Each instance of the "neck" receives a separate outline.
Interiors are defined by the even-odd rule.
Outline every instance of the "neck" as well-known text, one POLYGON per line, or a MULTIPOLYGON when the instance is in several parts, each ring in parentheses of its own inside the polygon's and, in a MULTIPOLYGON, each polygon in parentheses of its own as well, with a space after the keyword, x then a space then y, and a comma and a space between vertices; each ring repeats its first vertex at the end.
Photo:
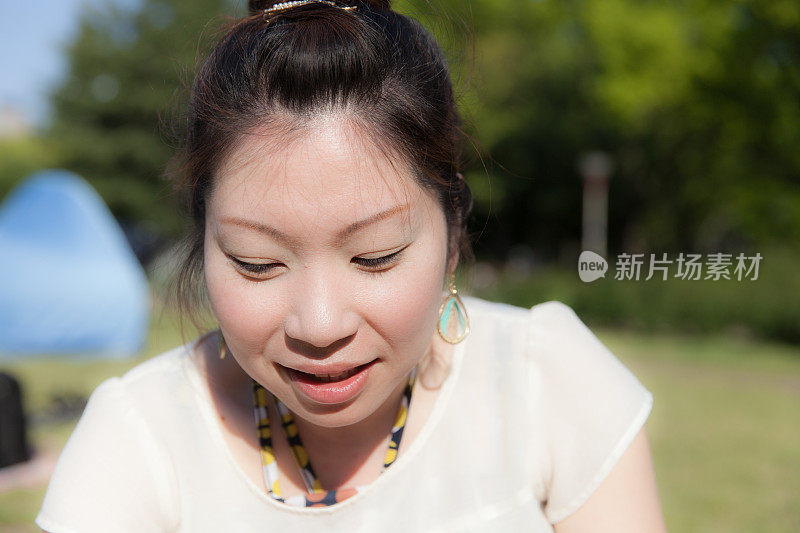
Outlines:
POLYGON ((402 400, 409 375, 404 380, 396 386, 384 403, 373 413, 358 422, 346 426, 334 427, 319 426, 299 417, 294 417, 303 444, 310 449, 328 450, 335 455, 339 453, 356 454, 365 454, 386 442, 393 426, 402 400))
POLYGON ((299 417, 293 417, 301 440, 314 467, 315 472, 323 487, 327 490, 348 486, 371 483, 382 471, 392 427, 401 403, 407 380, 403 380, 392 392, 382 406, 366 418, 354 424, 338 427, 327 427, 319 426, 299 417))
POLYGON ((252 420, 253 399, 252 395, 251 378, 239 365, 229 352, 223 360, 219 358, 217 332, 209 332, 198 344, 196 352, 201 355, 198 359, 198 363, 212 393, 212 397, 217 405, 218 410, 222 412, 224 407, 226 413, 237 413, 239 418, 252 420))
MULTIPOLYGON (((358 484, 368 483, 380 474, 390 435, 408 380, 408 374, 395 388, 380 407, 366 418, 354 424, 338 427, 319 426, 299 417, 293 417, 304 446, 313 460, 314 468, 325 488, 344 486, 355 479, 358 484)), ((201 355, 198 362, 212 390, 212 396, 225 424, 237 429, 237 433, 249 435, 252 424, 252 381, 230 354, 223 360, 219 360, 216 335, 212 333, 202 340, 196 352, 201 355)), ((428 351, 420 361, 415 390, 416 403, 423 402, 423 411, 426 398, 432 394, 436 395, 450 367, 453 346, 439 341, 437 334, 428 351)), ((400 448, 406 449, 429 413, 425 411, 407 419, 400 448)), ((277 432, 282 432, 279 420, 273 420, 275 407, 270 399, 270 418, 277 432)), ((431 403, 436 396, 427 399, 431 403)))
MULTIPOLYGON (((361 452, 373 448, 386 441, 394 424, 409 376, 407 375, 395 388, 381 407, 364 419, 354 424, 338 427, 326 427, 317 425, 293 414, 293 418, 304 446, 310 450, 315 449, 346 453, 361 452)), ((217 352, 217 337, 213 332, 200 342, 206 345, 204 350, 199 350, 206 355, 200 358, 203 371, 213 390, 216 402, 223 401, 244 415, 243 419, 252 417, 252 379, 238 364, 230 354, 224 359, 219 359, 217 352)))

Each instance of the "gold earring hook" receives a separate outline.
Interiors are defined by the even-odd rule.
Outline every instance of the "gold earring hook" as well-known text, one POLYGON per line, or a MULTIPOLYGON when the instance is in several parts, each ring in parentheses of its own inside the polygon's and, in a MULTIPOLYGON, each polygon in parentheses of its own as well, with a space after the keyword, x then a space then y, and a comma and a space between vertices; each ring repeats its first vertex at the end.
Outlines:
POLYGON ((219 357, 220 359, 224 359, 226 355, 227 351, 227 347, 222 333, 221 329, 219 329, 218 338, 219 353, 219 357))

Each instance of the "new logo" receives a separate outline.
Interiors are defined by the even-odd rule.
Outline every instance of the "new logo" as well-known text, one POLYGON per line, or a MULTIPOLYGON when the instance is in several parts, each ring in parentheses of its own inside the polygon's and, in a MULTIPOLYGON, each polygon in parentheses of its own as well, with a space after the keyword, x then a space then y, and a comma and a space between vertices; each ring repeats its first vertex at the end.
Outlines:
POLYGON ((578 272, 580 279, 584 282, 592 282, 604 276, 608 269, 608 263, 603 257, 596 253, 591 251, 583 251, 580 255, 578 261, 578 272))

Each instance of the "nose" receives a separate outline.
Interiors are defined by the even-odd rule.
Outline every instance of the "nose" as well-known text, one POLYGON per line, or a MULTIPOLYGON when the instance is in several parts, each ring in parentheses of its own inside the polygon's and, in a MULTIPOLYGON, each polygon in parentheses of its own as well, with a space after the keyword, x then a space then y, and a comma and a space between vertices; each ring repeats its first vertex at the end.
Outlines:
POLYGON ((284 325, 286 335, 292 340, 317 350, 327 348, 331 351, 348 342, 354 336, 359 326, 358 314, 354 308, 352 291, 348 291, 347 287, 331 273, 319 273, 313 274, 309 272, 300 279, 294 291, 292 306, 284 325))

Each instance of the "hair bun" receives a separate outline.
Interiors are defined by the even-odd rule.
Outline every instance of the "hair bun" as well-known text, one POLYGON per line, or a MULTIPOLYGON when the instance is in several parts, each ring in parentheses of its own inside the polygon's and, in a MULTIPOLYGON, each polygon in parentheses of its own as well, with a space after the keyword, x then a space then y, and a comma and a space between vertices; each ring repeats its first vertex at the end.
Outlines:
MULTIPOLYGON (((256 15, 273 6, 287 0, 249 0, 248 5, 250 15, 256 15)), ((391 0, 360 0, 360 2, 383 10, 391 10, 391 0)), ((344 0, 332 0, 341 5, 351 5, 359 2, 359 0, 354 0, 350 1, 344 0)))

